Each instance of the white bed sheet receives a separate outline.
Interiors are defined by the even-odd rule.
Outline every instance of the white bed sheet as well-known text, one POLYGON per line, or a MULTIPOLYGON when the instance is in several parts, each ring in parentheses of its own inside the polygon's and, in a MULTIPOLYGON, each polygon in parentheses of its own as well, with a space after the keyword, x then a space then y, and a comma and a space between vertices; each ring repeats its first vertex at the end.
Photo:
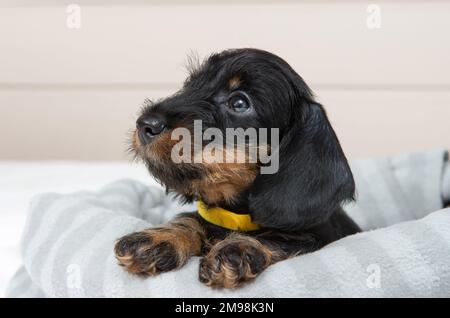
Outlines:
POLYGON ((124 162, 46 162, 32 162, 0 161, 0 254, 2 258, 0 265, 0 297, 4 297, 6 287, 9 280, 20 265, 20 257, 19 244, 29 202, 34 195, 45 192, 51 192, 66 193, 81 190, 95 190, 112 181, 123 178, 132 178, 148 183, 154 183, 143 166, 124 162))

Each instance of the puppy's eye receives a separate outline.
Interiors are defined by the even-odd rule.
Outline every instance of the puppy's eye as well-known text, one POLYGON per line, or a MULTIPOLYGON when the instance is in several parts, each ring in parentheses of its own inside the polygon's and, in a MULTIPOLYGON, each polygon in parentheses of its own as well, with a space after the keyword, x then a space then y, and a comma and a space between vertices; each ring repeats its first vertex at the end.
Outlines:
POLYGON ((250 104, 248 98, 244 95, 240 93, 236 94, 235 94, 229 98, 227 103, 229 107, 233 110, 237 112, 243 112, 247 111, 250 107, 250 104))

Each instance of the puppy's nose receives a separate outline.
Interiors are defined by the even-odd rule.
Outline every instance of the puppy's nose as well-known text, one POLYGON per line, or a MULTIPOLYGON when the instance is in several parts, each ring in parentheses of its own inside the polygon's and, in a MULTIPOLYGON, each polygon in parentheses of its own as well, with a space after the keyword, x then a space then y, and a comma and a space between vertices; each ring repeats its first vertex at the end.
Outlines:
POLYGON ((149 115, 140 117, 137 121, 137 127, 140 141, 145 144, 151 142, 153 138, 160 134, 165 128, 167 123, 161 116, 157 115, 149 115))

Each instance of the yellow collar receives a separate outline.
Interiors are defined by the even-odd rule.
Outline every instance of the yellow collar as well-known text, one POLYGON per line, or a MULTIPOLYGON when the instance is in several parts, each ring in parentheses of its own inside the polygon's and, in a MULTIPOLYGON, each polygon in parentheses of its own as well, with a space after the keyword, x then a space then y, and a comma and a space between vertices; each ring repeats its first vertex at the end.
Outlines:
POLYGON ((208 208, 206 204, 202 201, 198 201, 197 206, 199 215, 205 220, 215 225, 231 230, 247 232, 248 231, 252 231, 260 229, 259 225, 253 223, 249 214, 237 214, 227 210, 217 207, 208 208))

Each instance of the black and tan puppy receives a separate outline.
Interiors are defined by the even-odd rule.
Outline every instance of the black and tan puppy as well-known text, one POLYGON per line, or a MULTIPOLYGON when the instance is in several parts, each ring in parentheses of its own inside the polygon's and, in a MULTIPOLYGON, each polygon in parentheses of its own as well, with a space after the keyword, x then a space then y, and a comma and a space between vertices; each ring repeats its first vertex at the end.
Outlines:
POLYGON ((321 105, 315 102, 311 91, 301 77, 282 59, 268 52, 255 49, 235 49, 212 55, 191 74, 179 92, 165 99, 145 106, 138 120, 132 147, 138 158, 142 159, 152 174, 171 191, 178 193, 187 201, 200 200, 199 211, 180 215, 166 225, 127 235, 117 242, 115 252, 120 264, 131 274, 153 275, 175 269, 184 265, 191 256, 201 256, 199 275, 200 281, 209 286, 233 288, 253 279, 271 264, 290 257, 314 251, 329 243, 360 230, 341 208, 342 203, 353 199, 355 187, 352 173, 335 134, 321 105), (276 150, 279 157, 279 170, 272 174, 260 174, 261 162, 231 163, 175 163, 170 156, 176 140, 172 140, 171 133, 175 128, 185 127, 192 132, 194 120, 202 120, 203 129, 214 127, 224 131, 228 128, 279 128, 279 146, 276 150))

